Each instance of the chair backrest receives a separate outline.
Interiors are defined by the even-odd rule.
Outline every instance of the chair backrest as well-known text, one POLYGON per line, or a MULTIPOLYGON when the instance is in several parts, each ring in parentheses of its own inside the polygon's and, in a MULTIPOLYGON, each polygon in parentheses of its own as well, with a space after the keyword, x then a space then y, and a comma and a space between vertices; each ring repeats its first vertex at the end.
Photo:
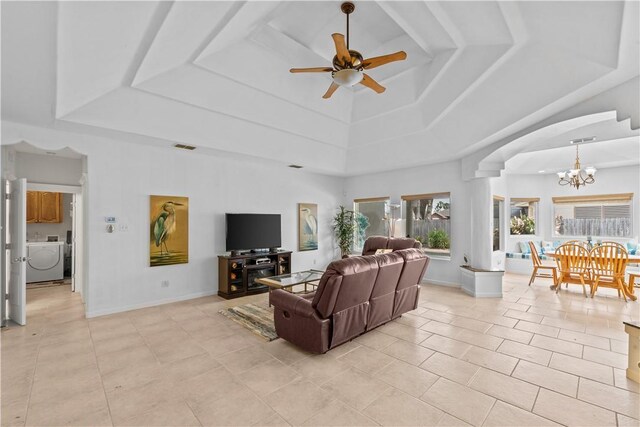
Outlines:
POLYGON ((624 276, 627 264, 628 264, 628 252, 624 246, 615 242, 603 242, 603 243, 593 248, 590 253, 591 264, 592 270, 595 275, 618 277, 624 276))
POLYGON ((529 241, 528 243, 530 248, 532 262, 533 262, 534 267, 538 267, 541 265, 541 261, 538 253, 534 243, 533 241, 529 241))
POLYGON ((570 240, 563 243, 566 244, 575 244, 581 246, 582 246, 588 249, 588 242, 580 240, 570 240))
POLYGON ((584 273, 588 272, 590 266, 589 253, 587 249, 582 245, 571 243, 566 243, 558 247, 556 251, 555 250, 558 270, 563 273, 584 273))

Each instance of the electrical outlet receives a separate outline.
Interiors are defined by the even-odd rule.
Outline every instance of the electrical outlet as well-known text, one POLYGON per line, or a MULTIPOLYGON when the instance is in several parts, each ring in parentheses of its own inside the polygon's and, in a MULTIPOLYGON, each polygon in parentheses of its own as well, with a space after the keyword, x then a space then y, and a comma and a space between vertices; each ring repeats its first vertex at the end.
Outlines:
POLYGON ((128 225, 126 224, 120 224, 119 226, 119 230, 122 232, 127 232, 128 230, 128 225))
POLYGON ((161 287, 169 287, 170 282, 167 280, 163 280, 161 283, 161 287))

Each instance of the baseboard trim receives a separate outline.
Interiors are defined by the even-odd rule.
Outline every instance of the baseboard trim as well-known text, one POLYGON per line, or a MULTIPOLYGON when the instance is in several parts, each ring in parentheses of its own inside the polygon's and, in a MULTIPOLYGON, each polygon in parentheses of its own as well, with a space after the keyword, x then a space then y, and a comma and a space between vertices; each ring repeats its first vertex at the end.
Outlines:
POLYGON ((504 294, 500 293, 474 293, 471 291, 467 289, 463 288, 461 288, 463 292, 464 292, 469 295, 478 298, 502 298, 504 294))
POLYGON ((189 294, 171 298, 167 298, 143 303, 124 306, 113 308, 91 311, 87 311, 85 315, 87 318, 91 318, 112 314, 120 313, 138 309, 146 308, 193 299, 203 297, 215 295, 217 294, 217 290, 207 291, 189 294))
POLYGON ((440 286, 451 287, 460 288, 462 284, 447 281, 443 281, 430 279, 423 279, 421 283, 422 284, 430 284, 440 286))

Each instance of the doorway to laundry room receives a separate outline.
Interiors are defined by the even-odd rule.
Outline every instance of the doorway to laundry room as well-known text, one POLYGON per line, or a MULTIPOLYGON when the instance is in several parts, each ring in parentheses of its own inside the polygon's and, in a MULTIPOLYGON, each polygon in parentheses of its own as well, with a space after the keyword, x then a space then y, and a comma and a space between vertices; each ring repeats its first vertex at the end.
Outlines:
MULTIPOLYGON (((8 324, 26 325, 29 316, 46 317, 48 312, 58 314, 70 307, 78 307, 76 300, 82 300, 84 287, 83 270, 84 215, 86 160, 83 156, 67 148, 55 151, 45 151, 24 142, 3 148, 4 161, 3 166, 7 191, 10 195, 5 202, 6 221, 4 239, 8 252, 5 256, 5 265, 9 266, 4 282, 6 288, 3 294, 9 298, 3 305, 3 320, 7 318, 8 324)), ((74 318, 79 313, 68 313, 74 318)))
POLYGON ((33 189, 27 190, 26 205, 27 258, 26 273, 26 284, 27 290, 45 287, 65 285, 72 291, 73 247, 74 194, 55 191, 40 191, 33 189))

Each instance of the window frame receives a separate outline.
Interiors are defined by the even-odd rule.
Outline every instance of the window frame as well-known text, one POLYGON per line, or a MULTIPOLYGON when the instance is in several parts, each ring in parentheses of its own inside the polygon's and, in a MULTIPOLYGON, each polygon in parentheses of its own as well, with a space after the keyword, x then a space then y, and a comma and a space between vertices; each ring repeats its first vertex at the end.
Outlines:
MULTIPOLYGON (((385 217, 390 210, 391 200, 391 196, 383 196, 379 197, 358 198, 354 199, 352 204, 354 213, 360 213, 356 206, 362 203, 368 203, 385 202, 385 217)), ((364 240, 361 245, 359 245, 357 233, 354 237, 354 242, 352 250, 354 252, 361 252, 364 245, 364 240)), ((358 233, 357 226, 354 232, 358 233)))
POLYGON ((629 211, 630 229, 627 236, 590 235, 590 237, 595 238, 630 239, 634 237, 634 205, 633 203, 634 193, 619 193, 617 194, 606 194, 575 196, 564 196, 552 197, 551 228, 551 234, 553 238, 569 238, 584 237, 584 235, 562 234, 558 234, 556 230, 556 205, 571 205, 575 208, 581 204, 594 204, 602 209, 602 207, 608 204, 629 204, 629 211))
POLYGON ((408 224, 407 217, 409 211, 407 203, 415 200, 436 199, 448 199, 449 203, 449 216, 447 220, 449 223, 448 238, 449 236, 449 245, 448 252, 444 253, 440 252, 435 252, 425 244, 422 247, 423 252, 429 255, 433 259, 451 260, 453 243, 452 234, 452 209, 452 197, 450 191, 444 191, 442 192, 437 192, 417 194, 403 195, 400 197, 402 208, 401 217, 405 222, 405 235, 411 236, 408 224))
POLYGON ((540 215, 540 197, 514 197, 509 199, 509 212, 508 235, 511 237, 517 237, 536 236, 540 235, 539 221, 540 215), (512 203, 524 202, 535 203, 534 210, 534 214, 535 228, 533 234, 515 234, 511 232, 511 219, 513 218, 511 214, 512 203))
POLYGON ((500 251, 504 251, 505 243, 504 239, 505 235, 504 230, 504 220, 503 220, 505 204, 505 197, 496 195, 492 195, 492 212, 491 216, 492 222, 492 228, 491 232, 492 238, 492 251, 495 252, 500 251), (496 201, 498 204, 498 214, 497 223, 498 237, 498 249, 495 248, 495 238, 494 234, 496 228, 495 205, 496 201))

